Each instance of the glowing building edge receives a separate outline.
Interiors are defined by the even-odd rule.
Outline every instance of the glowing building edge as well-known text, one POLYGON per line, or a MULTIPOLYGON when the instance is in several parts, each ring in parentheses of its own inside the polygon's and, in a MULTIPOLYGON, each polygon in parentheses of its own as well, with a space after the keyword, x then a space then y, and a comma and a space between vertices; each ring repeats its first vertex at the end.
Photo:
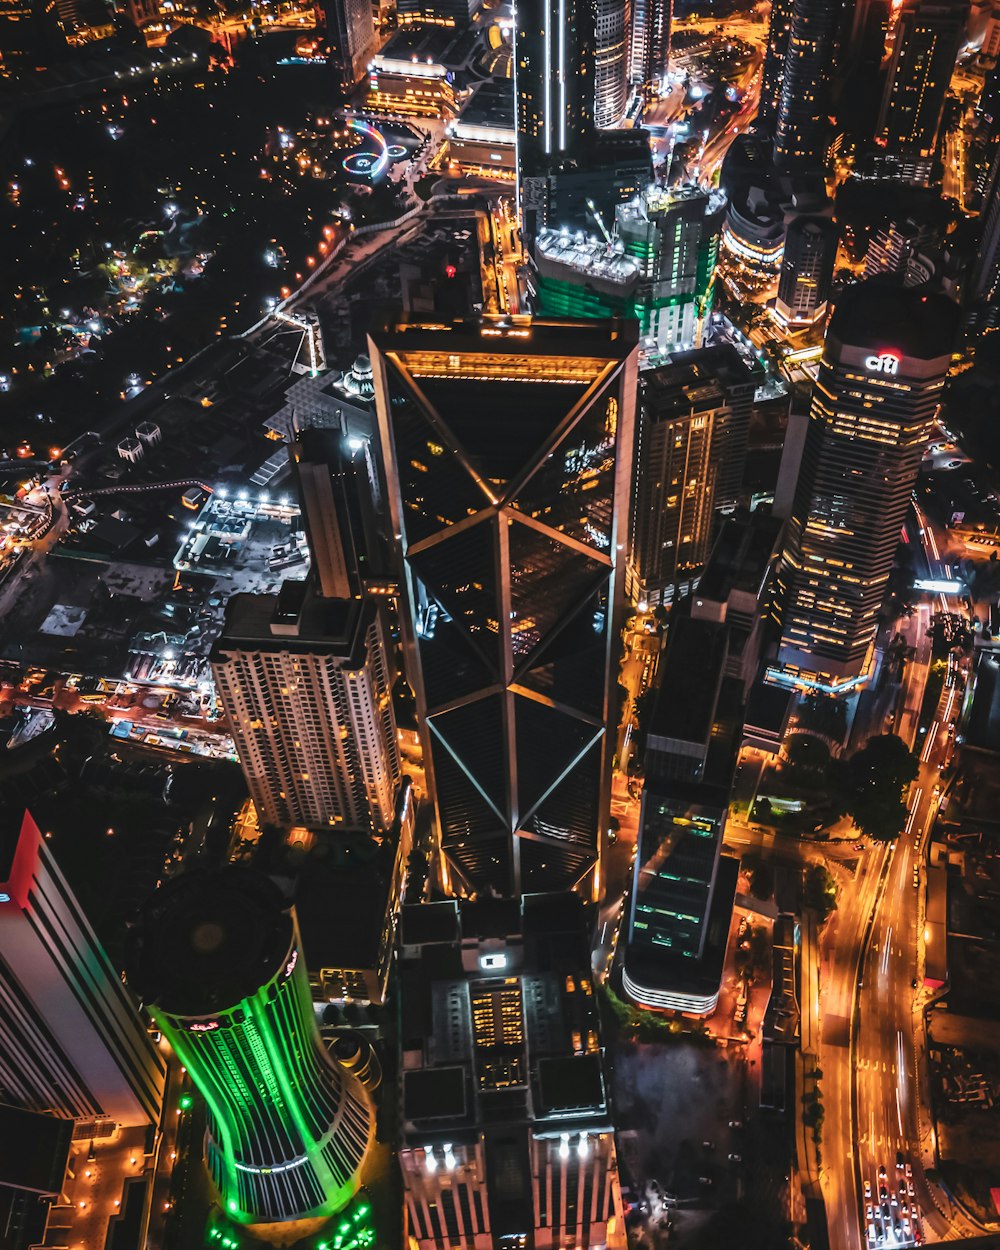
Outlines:
POLYGON ((298 958, 299 932, 293 909, 270 879, 247 868, 189 872, 168 882, 149 900, 133 932, 128 971, 129 982, 143 997, 150 1015, 172 1046, 207 1105, 206 1159, 225 1211, 234 1220, 252 1225, 327 1216, 343 1209, 354 1196, 372 1130, 372 1112, 363 1088, 328 1055, 317 1030, 304 961, 298 958))

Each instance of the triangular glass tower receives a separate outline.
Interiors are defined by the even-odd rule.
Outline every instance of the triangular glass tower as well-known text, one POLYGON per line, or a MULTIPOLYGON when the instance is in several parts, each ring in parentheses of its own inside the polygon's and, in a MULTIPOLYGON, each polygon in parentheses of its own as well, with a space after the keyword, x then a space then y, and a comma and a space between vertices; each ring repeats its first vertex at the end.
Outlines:
POLYGON ((400 538, 408 603, 403 613, 408 668, 426 730, 428 781, 433 787, 442 842, 452 872, 473 892, 502 894, 573 887, 593 869, 608 821, 616 670, 612 662, 613 641, 621 628, 623 575, 637 363, 637 330, 619 321, 558 322, 514 317, 440 325, 401 324, 371 336, 381 447, 394 530, 400 538))

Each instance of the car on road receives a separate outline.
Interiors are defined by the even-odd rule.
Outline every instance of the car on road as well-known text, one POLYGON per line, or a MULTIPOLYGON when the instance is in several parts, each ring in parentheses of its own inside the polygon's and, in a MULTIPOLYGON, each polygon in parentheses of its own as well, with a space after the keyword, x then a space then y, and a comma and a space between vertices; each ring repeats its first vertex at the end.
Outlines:
POLYGON ((742 1162, 742 1156, 737 1153, 729 1153, 728 1160, 732 1162, 742 1162))
POLYGON ((903 1153, 900 1149, 896 1154, 896 1167, 897 1171, 902 1171, 904 1166, 904 1157, 903 1153))
POLYGON ((702 1176, 698 1178, 699 1184, 707 1187, 712 1186, 713 1182, 712 1178, 706 1176, 702 1176))
POLYGON ((731 1129, 738 1130, 743 1128, 743 1123, 739 1120, 730 1120, 728 1123, 728 1127, 731 1129))
POLYGON ((883 1164, 878 1167, 878 1176, 880 1180, 885 1180, 887 1175, 887 1171, 886 1166, 883 1164))
MULTIPOLYGON (((910 1162, 906 1162, 904 1173, 908 1181, 912 1178, 912 1166, 910 1162)), ((913 1188, 910 1184, 909 1190, 911 1197, 913 1192, 913 1188)))
POLYGON ((866 1200, 870 1200, 872 1196, 872 1188, 870 1180, 866 1179, 864 1183, 864 1191, 866 1200))

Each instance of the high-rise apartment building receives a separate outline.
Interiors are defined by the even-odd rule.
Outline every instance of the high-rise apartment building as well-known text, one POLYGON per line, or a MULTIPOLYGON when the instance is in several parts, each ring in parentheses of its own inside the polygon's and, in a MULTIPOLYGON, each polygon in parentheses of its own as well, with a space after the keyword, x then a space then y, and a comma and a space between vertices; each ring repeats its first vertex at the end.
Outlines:
POLYGON ((260 821, 279 829, 344 830, 383 833, 393 824, 401 777, 391 692, 394 674, 381 604, 395 586, 385 575, 382 541, 375 515, 379 491, 367 444, 352 453, 343 434, 329 429, 305 428, 291 448, 312 562, 307 581, 286 580, 277 595, 236 594, 228 602, 225 626, 212 651, 211 662, 216 685, 260 821))
POLYGON ((826 315, 838 242, 837 225, 829 218, 801 216, 794 219, 786 228, 784 249, 777 294, 773 308, 775 319, 786 329, 792 330, 813 326, 826 315))
POLYGON ((516 9, 513 56, 519 178, 545 174, 560 160, 582 149, 593 130, 595 99, 595 39, 594 12, 590 4, 563 0, 525 0, 516 9))
POLYGON ((888 156, 904 162, 910 157, 927 158, 934 156, 945 100, 968 16, 969 4, 963 0, 906 0, 896 22, 893 48, 876 133, 876 143, 885 148, 888 156))
POLYGON ((726 198, 721 193, 693 186, 649 187, 641 195, 616 209, 617 235, 626 252, 639 266, 638 298, 643 335, 655 338, 661 351, 700 346, 702 323, 711 309, 714 275, 726 198))
POLYGON ((322 1043, 316 1023, 294 910, 269 877, 242 866, 187 872, 168 881, 149 899, 132 931, 127 976, 205 1100, 208 1114, 207 1161, 225 1213, 241 1223, 272 1223, 331 1214, 343 1208, 354 1195, 374 1122, 365 1090, 335 1062, 322 1043))
POLYGON ((627 570, 627 591, 632 601, 649 606, 667 602, 691 589, 704 565, 719 524, 720 509, 732 510, 739 495, 756 380, 733 347, 725 345, 675 354, 669 363, 640 373, 632 523, 627 570))
POLYGON ((629 74, 629 0, 595 0, 594 7, 595 45, 594 72, 594 124, 599 128, 612 128, 618 125, 624 117, 627 102, 629 74))
POLYGON ((95 935, 30 814, 16 816, 10 808, 0 821, 0 1102, 93 1124, 113 1122, 125 1128, 159 1123, 166 1078, 166 1065, 148 1036, 137 1009, 95 935))
POLYGON ((417 1250, 531 1246, 541 1250, 586 1246, 599 1250, 624 1250, 626 1239, 599 1022, 582 901, 573 893, 549 893, 508 900, 448 901, 403 908, 400 951, 402 1075, 400 1162, 405 1195, 406 1235, 417 1250))
POLYGON ((286 581, 277 595, 236 594, 228 602, 225 627, 212 650, 211 663, 216 686, 260 822, 287 832, 292 829, 386 832, 393 824, 400 777, 395 721, 391 701, 392 677, 385 628, 377 603, 372 598, 330 599, 316 594, 310 581, 286 581))
POLYGON ((755 126, 767 134, 773 135, 781 100, 782 77, 787 53, 792 20, 793 0, 772 0, 769 22, 767 43, 762 71, 761 88, 755 126))
POLYGON ((829 325, 811 408, 800 471, 778 570, 781 636, 777 665, 770 671, 770 679, 802 688, 845 694, 869 678, 877 619, 918 469, 943 392, 958 321, 958 308, 949 299, 871 282, 851 287, 841 296, 829 325))
POLYGON ((338 75, 342 89, 348 93, 363 79, 376 52, 376 41, 370 0, 325 0, 324 9, 331 64, 338 75))
POLYGON ((783 170, 815 170, 825 166, 829 141, 832 77, 840 8, 829 0, 794 0, 788 44, 781 75, 781 96, 775 123, 775 161, 783 170))
POLYGON ((403 622, 408 672, 426 735, 425 758, 448 870, 479 893, 572 887, 594 868, 609 808, 614 675, 610 658, 620 629, 637 363, 637 327, 634 322, 567 322, 495 317, 447 326, 403 323, 371 334, 381 446, 393 529, 400 537, 408 600, 403 622))
POLYGON ((630 82, 638 86, 642 86, 653 92, 658 92, 669 65, 673 0, 632 0, 631 60, 630 82))

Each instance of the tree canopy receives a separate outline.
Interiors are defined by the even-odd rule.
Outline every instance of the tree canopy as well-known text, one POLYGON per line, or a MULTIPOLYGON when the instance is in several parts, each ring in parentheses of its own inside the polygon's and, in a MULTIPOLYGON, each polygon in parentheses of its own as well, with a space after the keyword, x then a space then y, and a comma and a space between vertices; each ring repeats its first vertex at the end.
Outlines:
POLYGON ((906 791, 918 774, 918 760, 897 735, 887 734, 873 737, 859 750, 849 757, 832 762, 830 770, 831 796, 842 814, 850 815, 862 833, 880 841, 893 841, 899 834, 906 820, 906 791))

